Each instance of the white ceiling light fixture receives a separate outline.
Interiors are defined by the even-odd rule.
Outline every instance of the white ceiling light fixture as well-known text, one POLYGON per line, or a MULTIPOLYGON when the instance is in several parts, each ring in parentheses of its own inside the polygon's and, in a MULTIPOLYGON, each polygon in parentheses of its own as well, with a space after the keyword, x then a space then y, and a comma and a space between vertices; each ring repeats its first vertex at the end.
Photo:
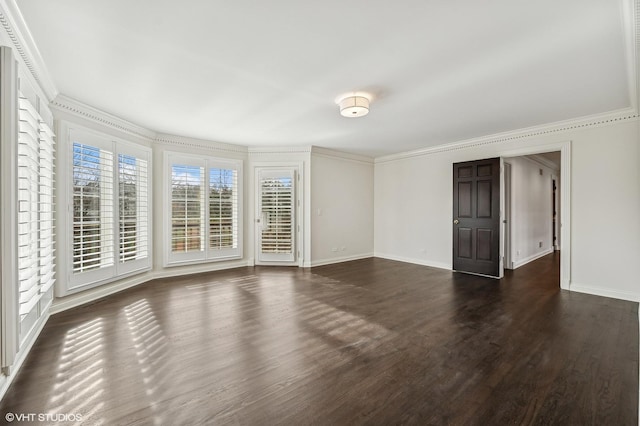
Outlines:
POLYGON ((352 118, 365 116, 369 113, 369 109, 370 101, 367 97, 359 95, 353 95, 342 98, 339 102, 340 114, 345 117, 349 117, 352 118))

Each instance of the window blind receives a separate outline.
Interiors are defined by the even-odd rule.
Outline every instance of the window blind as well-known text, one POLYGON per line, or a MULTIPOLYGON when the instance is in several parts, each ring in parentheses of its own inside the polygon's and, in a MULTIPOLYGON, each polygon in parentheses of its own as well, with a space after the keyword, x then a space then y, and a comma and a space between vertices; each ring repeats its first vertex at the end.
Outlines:
POLYGON ((107 135, 61 122, 62 131, 67 131, 71 156, 65 160, 70 171, 69 194, 64 198, 73 212, 66 223, 71 249, 71 260, 65 259, 65 267, 70 268, 69 280, 58 287, 59 294, 63 295, 80 290, 104 284, 122 276, 146 270, 151 266, 150 199, 151 149, 126 141, 114 139, 107 135))
POLYGON ((232 169, 212 168, 209 171, 209 249, 218 250, 226 248, 237 248, 238 243, 237 239, 238 233, 238 205, 237 182, 237 171, 232 169))
POLYGON ((36 309, 42 295, 50 289, 55 279, 55 258, 53 208, 54 164, 55 146, 53 133, 27 98, 20 93, 18 114, 19 124, 18 147, 18 195, 18 271, 19 313, 21 321, 36 309))
POLYGON ((54 243, 55 239, 54 208, 54 187, 55 183, 54 176, 55 153, 54 136, 53 132, 46 123, 40 121, 39 158, 40 162, 39 189, 39 198, 38 219, 40 227, 38 238, 38 244, 40 276, 40 293, 45 293, 52 287, 55 281, 55 272, 54 268, 56 256, 54 243))
POLYGON ((205 205, 204 200, 204 167, 181 165, 171 165, 171 207, 172 211, 171 220, 171 252, 181 252, 204 251, 204 209, 205 205))
POLYGON ((38 114, 26 98, 20 97, 19 102, 18 170, 18 268, 19 290, 19 313, 22 317, 30 313, 39 300, 38 239, 38 181, 39 177, 38 150, 38 114))
POLYGON ((114 262, 113 195, 113 152, 77 142, 73 142, 73 272, 77 273, 112 266, 114 262))
POLYGON ((149 230, 148 207, 148 168, 147 161, 130 155, 118 154, 119 201, 119 262, 124 263, 148 257, 148 246, 149 242, 148 235, 149 230))
POLYGON ((242 232, 241 209, 242 194, 241 189, 242 161, 220 159, 211 157, 196 157, 166 153, 166 163, 169 177, 166 203, 169 209, 167 217, 168 233, 166 246, 168 247, 165 258, 166 265, 238 258, 242 255, 241 230, 242 232))
POLYGON ((262 223, 261 247, 262 253, 292 253, 293 247, 293 183, 291 177, 271 178, 267 177, 261 179, 260 184, 261 195, 262 223))

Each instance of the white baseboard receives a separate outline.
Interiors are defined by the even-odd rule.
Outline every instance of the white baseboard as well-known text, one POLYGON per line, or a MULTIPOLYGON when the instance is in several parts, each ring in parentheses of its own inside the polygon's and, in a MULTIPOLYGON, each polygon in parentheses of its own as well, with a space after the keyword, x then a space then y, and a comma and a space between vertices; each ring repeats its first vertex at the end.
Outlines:
POLYGON ((153 279, 151 272, 146 273, 107 284, 64 297, 54 299, 49 313, 53 315, 78 306, 95 301, 102 298, 144 283, 153 279))
POLYGON ((513 264, 513 269, 516 269, 526 264, 534 261, 542 257, 552 253, 554 252, 553 248, 549 248, 549 249, 542 251, 544 252, 537 253, 524 259, 512 262, 513 264))
POLYGON ((605 297, 624 300, 635 302, 640 302, 640 294, 638 293, 623 292, 603 287, 599 287, 579 284, 575 283, 571 283, 569 287, 569 291, 571 291, 605 297))
POLYGON ((311 267, 322 266, 326 265, 333 264, 362 259, 374 257, 374 253, 368 253, 364 254, 360 254, 358 255, 346 256, 319 260, 315 261, 311 261, 311 267))
POLYGON ((381 253, 374 253, 374 257, 384 258, 385 259, 398 261, 436 268, 443 269, 451 271, 453 265, 445 263, 435 262, 427 260, 411 258, 381 253))
POLYGON ((248 266, 249 261, 243 260, 238 261, 228 262, 218 264, 208 264, 197 267, 192 267, 187 270, 180 268, 167 268, 160 271, 152 271, 121 280, 61 298, 56 298, 52 304, 50 311, 52 315, 84 304, 92 302, 119 292, 145 283, 154 279, 175 277, 235 268, 248 266))
POLYGON ((182 269, 168 268, 158 271, 152 271, 152 279, 167 278, 191 275, 196 274, 230 269, 250 266, 254 266, 248 262, 250 260, 236 260, 238 261, 233 261, 217 263, 209 263, 200 265, 196 267, 191 267, 187 269, 182 269))
POLYGON ((2 400, 14 379, 22 366, 33 346, 43 329, 49 318, 50 314, 48 313, 41 318, 39 320, 33 332, 23 347, 18 353, 16 358, 10 368, 10 375, 2 375, 2 380, 0 380, 0 400, 2 400))

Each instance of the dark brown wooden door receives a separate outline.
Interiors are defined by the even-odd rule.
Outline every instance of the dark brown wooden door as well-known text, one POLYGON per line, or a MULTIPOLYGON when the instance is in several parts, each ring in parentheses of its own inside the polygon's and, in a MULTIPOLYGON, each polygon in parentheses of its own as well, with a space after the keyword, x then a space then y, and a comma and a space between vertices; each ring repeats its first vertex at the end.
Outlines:
POLYGON ((454 271, 486 275, 496 277, 501 276, 500 265, 500 158, 489 159, 453 164, 453 267, 454 271))

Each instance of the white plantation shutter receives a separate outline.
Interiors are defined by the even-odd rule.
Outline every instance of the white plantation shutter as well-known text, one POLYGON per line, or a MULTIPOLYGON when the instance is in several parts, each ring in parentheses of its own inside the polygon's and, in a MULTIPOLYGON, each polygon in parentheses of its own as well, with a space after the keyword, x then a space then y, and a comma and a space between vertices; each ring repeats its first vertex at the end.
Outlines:
POLYGON ((19 313, 22 318, 30 313, 39 300, 38 237, 38 182, 39 178, 38 127, 39 115, 26 98, 19 96, 18 173, 18 268, 19 290, 19 313))
POLYGON ((213 158, 198 158, 168 154, 169 184, 168 188, 169 226, 167 265, 210 260, 219 260, 242 257, 240 240, 241 228, 240 212, 241 186, 239 180, 241 173, 241 161, 226 161, 213 158))
POLYGON ((119 180, 119 206, 120 210, 119 221, 119 261, 123 263, 147 256, 148 238, 148 222, 145 214, 148 208, 148 197, 146 185, 147 177, 147 162, 134 157, 120 154, 118 158, 119 180))
POLYGON ((209 248, 212 250, 220 250, 228 248, 237 248, 238 244, 238 193, 237 170, 232 169, 218 168, 216 167, 209 170, 209 248))
POLYGON ((38 253, 40 273, 40 293, 45 293, 52 287, 55 281, 55 253, 54 240, 55 236, 54 215, 54 182, 55 147, 54 140, 54 134, 47 124, 41 121, 40 125, 39 164, 40 168, 39 185, 39 207, 38 212, 39 216, 38 220, 40 226, 38 238, 38 253))
POLYGON ((204 193, 204 166, 172 165, 171 172, 171 202, 172 206, 171 233, 171 251, 176 252, 204 251, 204 193))
POLYGON ((71 227, 71 275, 68 285, 59 289, 62 295, 103 284, 126 274, 146 270, 151 266, 150 243, 150 149, 123 141, 113 140, 107 135, 74 127, 69 129, 71 154, 71 194, 70 201, 72 213, 69 223, 71 227))
POLYGON ((121 148, 123 152, 118 153, 118 237, 118 273, 124 273, 150 265, 149 246, 149 166, 147 152, 121 148))
POLYGON ((293 176, 284 176, 282 177, 262 177, 260 181, 262 195, 261 204, 263 219, 261 246, 262 253, 291 254, 293 250, 293 176))
POLYGON ((19 102, 18 171, 18 271, 19 313, 21 321, 35 311, 42 295, 51 288, 55 280, 55 261, 53 207, 54 164, 55 146, 53 133, 26 97, 19 93, 19 102))
POLYGON ((96 269, 113 266, 114 261, 113 196, 113 151, 74 141, 73 149, 73 273, 80 273, 96 269))

